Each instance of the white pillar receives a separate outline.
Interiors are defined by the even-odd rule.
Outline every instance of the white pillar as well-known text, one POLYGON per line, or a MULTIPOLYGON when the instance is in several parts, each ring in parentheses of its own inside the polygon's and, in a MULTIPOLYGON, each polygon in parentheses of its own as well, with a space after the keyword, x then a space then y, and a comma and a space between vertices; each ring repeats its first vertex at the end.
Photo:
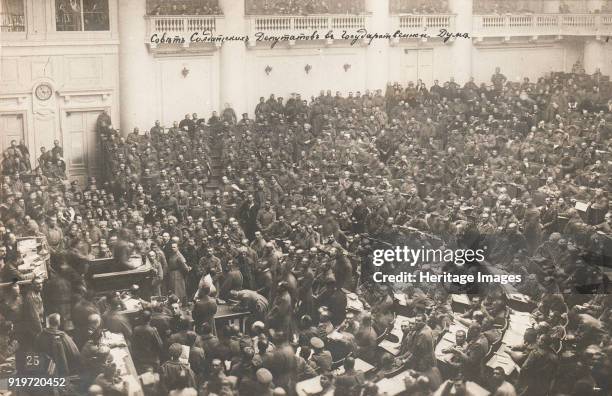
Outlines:
POLYGON ((604 67, 603 45, 602 42, 604 40, 587 39, 585 42, 584 49, 583 63, 585 70, 586 74, 592 74, 598 69, 603 69, 604 67))
MULTIPOLYGON (((472 55, 473 46, 472 39, 461 38, 457 38, 451 43, 446 43, 451 46, 451 50, 453 67, 451 76, 453 76, 458 84, 462 85, 469 81, 472 74, 472 55)), ((473 0, 449 0, 449 6, 451 13, 456 15, 455 22, 454 32, 459 33, 468 33, 471 38, 473 34, 473 0)))
POLYGON ((151 110, 155 107, 154 100, 155 96, 151 91, 155 86, 153 65, 145 41, 147 29, 145 17, 146 13, 146 0, 123 0, 118 2, 118 26, 120 43, 119 47, 120 109, 120 132, 125 136, 135 127, 139 127, 142 134, 155 120, 150 119, 151 110))
MULTIPOLYGON (((241 114, 247 112, 252 116, 253 109, 247 109, 247 97, 248 93, 246 89, 247 78, 246 67, 246 47, 244 42, 238 41, 228 41, 223 44, 220 53, 220 96, 222 110, 226 102, 236 111, 239 120, 241 114)), ((245 14, 244 0, 220 0, 220 7, 223 11, 226 34, 230 34, 236 36, 243 36, 247 34, 245 14)))
MULTIPOLYGON (((384 90, 389 80, 389 52, 390 44, 388 40, 382 40, 378 39, 373 41, 366 49, 366 88, 372 90, 380 89, 384 90)), ((368 33, 384 33, 390 31, 390 23, 389 0, 366 0, 366 7, 368 12, 371 13, 370 22, 368 29, 368 33)))

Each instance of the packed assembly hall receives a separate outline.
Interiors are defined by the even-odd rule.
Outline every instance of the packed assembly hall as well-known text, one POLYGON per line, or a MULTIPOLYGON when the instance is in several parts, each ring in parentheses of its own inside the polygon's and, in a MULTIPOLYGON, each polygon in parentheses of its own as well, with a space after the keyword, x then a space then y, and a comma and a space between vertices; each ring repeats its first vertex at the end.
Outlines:
POLYGON ((612 0, 0 0, 0 396, 397 396, 612 396, 612 208, 609 194, 612 178, 612 0))

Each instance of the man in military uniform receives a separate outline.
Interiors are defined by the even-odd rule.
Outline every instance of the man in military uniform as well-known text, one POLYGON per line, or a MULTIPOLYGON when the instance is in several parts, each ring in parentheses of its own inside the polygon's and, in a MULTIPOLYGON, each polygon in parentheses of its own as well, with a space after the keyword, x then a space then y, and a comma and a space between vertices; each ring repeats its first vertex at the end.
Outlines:
POLYGON ((170 359, 161 366, 160 373, 160 381, 166 393, 168 393, 174 390, 181 390, 188 387, 195 387, 195 377, 194 373, 187 363, 182 363, 179 359, 182 353, 183 348, 179 343, 174 343, 169 347, 168 354, 170 359))

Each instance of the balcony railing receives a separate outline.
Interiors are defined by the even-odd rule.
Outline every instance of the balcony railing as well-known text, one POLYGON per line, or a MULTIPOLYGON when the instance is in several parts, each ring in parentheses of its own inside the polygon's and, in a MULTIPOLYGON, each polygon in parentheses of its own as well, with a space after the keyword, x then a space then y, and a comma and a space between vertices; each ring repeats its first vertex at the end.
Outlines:
POLYGON ((335 37, 340 37, 341 32, 345 31, 349 34, 363 28, 367 28, 369 17, 368 15, 335 15, 281 16, 260 16, 247 16, 249 23, 249 34, 252 39, 257 33, 262 32, 267 35, 296 35, 300 34, 311 35, 315 30, 322 37, 331 30, 335 37))
POLYGON ((25 15, 17 15, 4 13, 0 13, 0 32, 25 32, 25 15))
POLYGON ((497 37, 553 35, 558 36, 568 35, 581 36, 606 36, 612 34, 612 14, 530 14, 526 15, 474 15, 473 33, 474 37, 497 37))
POLYGON ((219 20, 223 18, 222 16, 206 16, 197 15, 193 16, 147 16, 148 24, 147 41, 154 33, 161 37, 165 32, 167 36, 173 37, 177 35, 183 37, 188 40, 191 34, 195 32, 200 32, 209 31, 214 33, 218 30, 219 20))
POLYGON ((395 31, 400 30, 404 33, 428 33, 432 35, 437 34, 440 29, 445 29, 450 32, 454 30, 455 15, 447 14, 425 15, 427 14, 399 14, 392 16, 393 20, 392 26, 395 31))

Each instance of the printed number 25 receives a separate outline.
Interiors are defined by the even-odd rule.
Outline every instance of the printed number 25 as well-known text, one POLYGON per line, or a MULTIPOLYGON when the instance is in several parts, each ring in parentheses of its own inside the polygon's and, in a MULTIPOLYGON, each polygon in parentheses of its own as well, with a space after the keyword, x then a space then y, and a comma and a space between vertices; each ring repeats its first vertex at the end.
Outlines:
POLYGON ((27 355, 26 358, 26 365, 29 366, 39 366, 40 362, 39 357, 39 355, 27 355))

